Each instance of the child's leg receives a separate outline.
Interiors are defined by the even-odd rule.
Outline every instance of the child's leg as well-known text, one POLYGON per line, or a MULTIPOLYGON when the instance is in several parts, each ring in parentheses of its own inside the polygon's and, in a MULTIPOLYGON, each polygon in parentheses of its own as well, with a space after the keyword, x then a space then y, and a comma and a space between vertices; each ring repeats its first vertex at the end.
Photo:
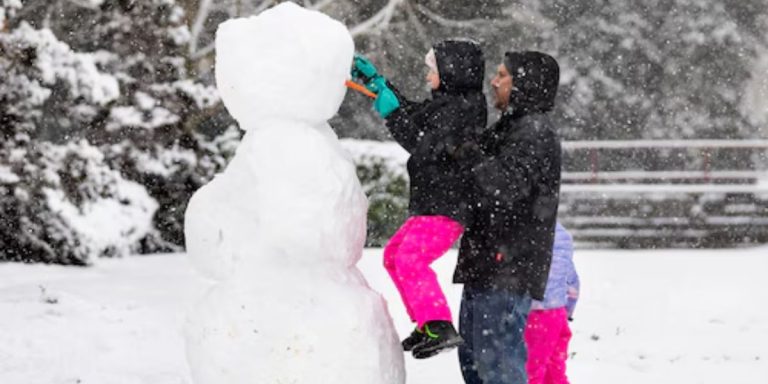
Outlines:
POLYGON ((569 384, 566 373, 566 364, 568 357, 568 345, 572 335, 567 319, 567 311, 563 309, 557 320, 560 324, 558 335, 554 350, 550 358, 547 369, 547 375, 545 379, 545 384, 569 384))
POLYGON ((451 313, 442 290, 438 283, 436 275, 429 265, 449 250, 451 246, 461 234, 463 229, 459 223, 449 218, 441 216, 417 216, 409 219, 408 225, 396 251, 388 258, 391 262, 389 271, 399 289, 406 307, 410 308, 413 317, 419 327, 428 321, 441 320, 452 321, 451 313))
POLYGON ((556 348, 560 331, 560 325, 557 321, 557 316, 560 311, 557 309, 553 310, 532 310, 529 315, 524 335, 528 351, 528 359, 526 362, 526 370, 528 374, 528 384, 541 384, 547 382, 549 363, 556 348))
POLYGON ((384 249, 384 266, 391 278, 400 294, 409 316, 412 322, 416 322, 413 312, 403 293, 403 287, 395 271, 395 257, 399 250, 401 244, 413 222, 412 217, 406 220, 387 243, 384 249))

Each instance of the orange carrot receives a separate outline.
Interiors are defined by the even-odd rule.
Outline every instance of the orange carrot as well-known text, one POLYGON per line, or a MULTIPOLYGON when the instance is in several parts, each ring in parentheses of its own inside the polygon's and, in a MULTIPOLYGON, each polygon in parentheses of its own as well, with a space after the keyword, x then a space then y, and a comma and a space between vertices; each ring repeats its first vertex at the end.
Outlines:
POLYGON ((366 87, 351 80, 346 80, 345 85, 349 88, 353 90, 357 91, 371 98, 376 99, 377 95, 366 88, 366 87))

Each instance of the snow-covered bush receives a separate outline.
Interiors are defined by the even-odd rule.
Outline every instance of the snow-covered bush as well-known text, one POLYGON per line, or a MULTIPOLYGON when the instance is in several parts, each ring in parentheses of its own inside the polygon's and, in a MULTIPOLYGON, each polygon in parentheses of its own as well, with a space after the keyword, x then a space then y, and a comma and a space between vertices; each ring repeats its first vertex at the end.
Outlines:
POLYGON ((235 126, 230 126, 227 131, 211 139, 202 134, 188 134, 169 144, 157 143, 146 147, 140 148, 127 141, 107 147, 108 162, 113 169, 119 169, 126 177, 143 185, 147 190, 160 204, 154 219, 154 225, 160 236, 154 236, 146 241, 140 251, 144 253, 182 250, 181 246, 184 242, 183 231, 184 215, 187 204, 193 193, 224 169, 229 159, 233 156, 241 134, 235 126))
POLYGON ((351 155, 356 167, 358 176, 369 202, 367 229, 367 246, 383 246, 405 220, 407 216, 409 190, 407 174, 405 165, 408 155, 399 145, 393 142, 381 142, 346 139, 341 144, 351 155))
POLYGON ((7 33, 0 33, 0 68, 4 85, 0 89, 1 110, 4 122, 3 129, 7 132, 28 132, 34 140, 52 136, 67 138, 75 131, 86 129, 97 119, 99 109, 119 96, 118 82, 115 78, 98 70, 93 55, 75 52, 66 44, 60 41, 47 29, 35 29, 25 21, 7 33))
POLYGON ((0 180, 0 230, 3 243, 0 259, 9 260, 83 265, 91 262, 96 256, 124 256, 136 250, 141 241, 152 232, 152 218, 158 206, 141 185, 125 180, 119 173, 107 167, 99 150, 84 141, 62 145, 39 143, 34 145, 22 134, 0 151, 0 159, 6 168, 0 180))
MULTIPOLYGON (((153 221, 159 235, 145 242, 141 252, 178 251, 184 242, 182 225, 186 204, 194 191, 223 169, 240 136, 220 102, 215 87, 201 83, 187 70, 190 66, 186 43, 189 34, 183 10, 172 0, 133 2, 105 0, 97 8, 68 7, 69 14, 89 21, 90 34, 83 27, 67 41, 78 49, 99 53, 101 67, 118 78, 122 96, 112 104, 98 131, 93 132, 92 140, 102 146, 111 167, 119 170, 126 177, 141 184, 161 204, 153 221)), ((72 25, 63 24, 57 27, 64 34, 72 25)))
POLYGON ((127 1, 111 0, 56 2, 44 0, 28 0, 2 15, 19 15, 4 18, 7 33, 0 32, 0 80, 0 118, 13 124, 0 124, 5 134, 26 133, 33 147, 47 142, 60 144, 85 139, 103 153, 103 162, 126 179, 140 184, 158 203, 151 230, 135 249, 141 253, 178 250, 184 242, 182 224, 186 203, 194 191, 223 169, 240 136, 221 104, 214 87, 198 81, 189 70, 187 43, 189 33, 184 12, 173 0, 127 1))
POLYGON ((118 172, 106 165, 102 150, 84 140, 73 139, 97 125, 106 107, 121 97, 117 77, 99 70, 95 54, 76 52, 45 28, 38 29, 27 23, 5 19, 6 27, 0 34, 0 72, 3 76, 0 91, 0 204, 0 236, 3 246, 0 252, 0 260, 52 262, 66 264, 88 264, 94 257, 125 255, 138 249, 140 244, 152 233, 152 219, 158 205, 141 185, 127 180, 118 172))
POLYGON ((384 246, 387 241, 407 218, 408 200, 408 186, 406 178, 390 168, 386 162, 380 159, 371 159, 365 162, 356 164, 358 176, 369 199, 369 205, 367 227, 367 246, 384 246))

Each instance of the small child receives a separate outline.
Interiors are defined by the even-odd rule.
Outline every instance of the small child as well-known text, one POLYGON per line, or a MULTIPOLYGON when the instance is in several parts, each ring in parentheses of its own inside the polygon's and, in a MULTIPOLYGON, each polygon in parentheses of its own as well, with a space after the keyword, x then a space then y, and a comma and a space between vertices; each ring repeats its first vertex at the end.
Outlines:
POLYGON ((414 330, 402 343, 403 349, 411 352, 416 359, 428 358, 463 343, 452 322, 452 315, 445 296, 430 265, 445 254, 462 234, 472 205, 470 196, 474 186, 466 181, 471 179, 470 162, 463 150, 487 124, 487 103, 482 91, 484 75, 484 59, 479 43, 467 40, 445 40, 436 44, 426 55, 425 62, 428 70, 426 79, 432 91, 432 98, 420 103, 408 101, 383 77, 367 59, 359 56, 355 58, 353 76, 362 79, 377 96, 374 107, 385 120, 392 136, 410 155, 407 164, 410 186, 409 217, 388 242, 384 251, 384 265, 398 290, 411 320, 417 324, 414 330))
POLYGON ((528 350, 528 359, 526 363, 529 384, 568 384, 566 373, 566 361, 568 357, 568 344, 572 335, 568 323, 572 317, 579 294, 579 278, 573 262, 573 241, 571 236, 558 221, 556 229, 551 267, 548 278, 544 301, 533 301, 524 336, 528 350))

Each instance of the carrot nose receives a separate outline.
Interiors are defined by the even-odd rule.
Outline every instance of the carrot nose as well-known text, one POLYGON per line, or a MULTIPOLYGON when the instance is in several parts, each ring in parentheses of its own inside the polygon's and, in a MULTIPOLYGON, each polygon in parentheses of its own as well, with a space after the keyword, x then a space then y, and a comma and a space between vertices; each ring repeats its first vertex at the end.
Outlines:
POLYGON ((371 98, 376 99, 377 95, 366 88, 362 85, 355 82, 351 80, 346 80, 345 83, 346 86, 351 89, 361 93, 371 98))

